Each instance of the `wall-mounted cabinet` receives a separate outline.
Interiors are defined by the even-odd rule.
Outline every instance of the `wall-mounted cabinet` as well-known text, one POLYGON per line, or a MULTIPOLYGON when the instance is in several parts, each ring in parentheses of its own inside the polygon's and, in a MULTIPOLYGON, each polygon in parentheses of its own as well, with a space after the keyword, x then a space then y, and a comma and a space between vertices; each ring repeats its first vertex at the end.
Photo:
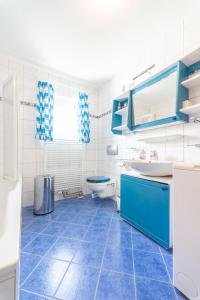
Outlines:
POLYGON ((200 115, 200 49, 197 49, 191 53, 186 56, 182 59, 187 67, 186 72, 187 75, 185 79, 181 83, 183 86, 188 88, 188 99, 192 104, 192 105, 185 107, 181 108, 180 110, 181 112, 190 116, 199 117, 200 115))
POLYGON ((185 79, 187 75, 186 71, 187 67, 181 62, 176 63, 153 77, 133 90, 131 91, 132 107, 132 130, 136 131, 154 127, 155 126, 161 126, 173 124, 179 122, 188 122, 188 117, 183 113, 179 111, 182 106, 182 102, 188 98, 188 89, 180 83, 185 79))
POLYGON ((128 116, 131 114, 131 106, 129 103, 129 97, 126 98, 119 98, 113 101, 113 105, 112 122, 112 131, 115 135, 116 134, 128 133, 131 128, 131 117, 128 116))
POLYGON ((199 115, 200 113, 200 103, 199 103, 197 104, 196 104, 180 109, 180 111, 186 114, 191 115, 199 115))
POLYGON ((112 131, 116 134, 122 134, 124 130, 129 131, 137 131, 147 129, 156 126, 164 126, 176 123, 188 121, 188 116, 179 110, 182 108, 182 102, 188 98, 188 87, 183 86, 182 82, 187 79, 188 74, 187 71, 188 68, 182 62, 178 61, 177 63, 167 68, 161 72, 153 76, 149 79, 135 87, 134 89, 130 90, 128 95, 126 91, 126 98, 116 98, 113 102, 112 131), (119 102, 123 105, 128 103, 128 108, 126 109, 122 108, 120 111, 119 106, 120 108, 119 102))

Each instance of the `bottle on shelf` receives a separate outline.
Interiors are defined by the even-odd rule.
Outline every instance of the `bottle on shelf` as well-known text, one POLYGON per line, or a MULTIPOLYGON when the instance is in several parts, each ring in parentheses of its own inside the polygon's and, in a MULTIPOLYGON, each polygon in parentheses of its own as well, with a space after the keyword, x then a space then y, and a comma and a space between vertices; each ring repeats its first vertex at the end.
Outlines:
POLYGON ((119 101, 118 104, 117 110, 120 110, 121 109, 121 105, 119 101))

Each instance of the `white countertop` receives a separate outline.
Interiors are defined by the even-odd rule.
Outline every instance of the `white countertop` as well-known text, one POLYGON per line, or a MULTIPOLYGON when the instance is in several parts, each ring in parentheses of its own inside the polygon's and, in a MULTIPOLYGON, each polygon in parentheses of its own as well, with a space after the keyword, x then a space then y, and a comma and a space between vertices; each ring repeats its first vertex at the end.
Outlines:
POLYGON ((121 173, 121 175, 126 175, 135 177, 140 178, 147 180, 163 183, 168 184, 170 184, 168 185, 172 184, 173 178, 172 176, 158 177, 150 176, 146 176, 142 175, 137 172, 132 170, 132 171, 123 170, 121 173))
POLYGON ((196 162, 198 163, 183 163, 179 162, 181 163, 177 163, 174 165, 174 169, 190 170, 191 171, 200 171, 200 163, 196 162))

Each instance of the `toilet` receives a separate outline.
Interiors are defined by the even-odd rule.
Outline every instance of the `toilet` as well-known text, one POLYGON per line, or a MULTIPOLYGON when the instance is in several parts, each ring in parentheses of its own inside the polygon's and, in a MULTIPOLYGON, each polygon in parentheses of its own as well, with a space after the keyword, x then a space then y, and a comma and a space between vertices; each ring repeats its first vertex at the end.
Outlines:
POLYGON ((116 184, 115 180, 105 176, 91 176, 93 177, 88 177, 86 180, 86 184, 89 189, 92 193, 92 196, 93 198, 98 197, 103 198, 110 197, 114 197, 115 195, 115 190, 116 184))

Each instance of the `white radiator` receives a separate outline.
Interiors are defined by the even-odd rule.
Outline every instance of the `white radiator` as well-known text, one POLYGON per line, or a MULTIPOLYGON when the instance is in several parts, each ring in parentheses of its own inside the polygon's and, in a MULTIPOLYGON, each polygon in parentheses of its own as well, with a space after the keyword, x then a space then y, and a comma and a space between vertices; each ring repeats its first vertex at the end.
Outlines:
POLYGON ((82 157, 83 147, 81 143, 74 141, 59 140, 55 140, 52 142, 46 143, 45 156, 45 173, 50 175, 55 176, 55 191, 69 190, 70 192, 74 192, 82 190, 82 157))

